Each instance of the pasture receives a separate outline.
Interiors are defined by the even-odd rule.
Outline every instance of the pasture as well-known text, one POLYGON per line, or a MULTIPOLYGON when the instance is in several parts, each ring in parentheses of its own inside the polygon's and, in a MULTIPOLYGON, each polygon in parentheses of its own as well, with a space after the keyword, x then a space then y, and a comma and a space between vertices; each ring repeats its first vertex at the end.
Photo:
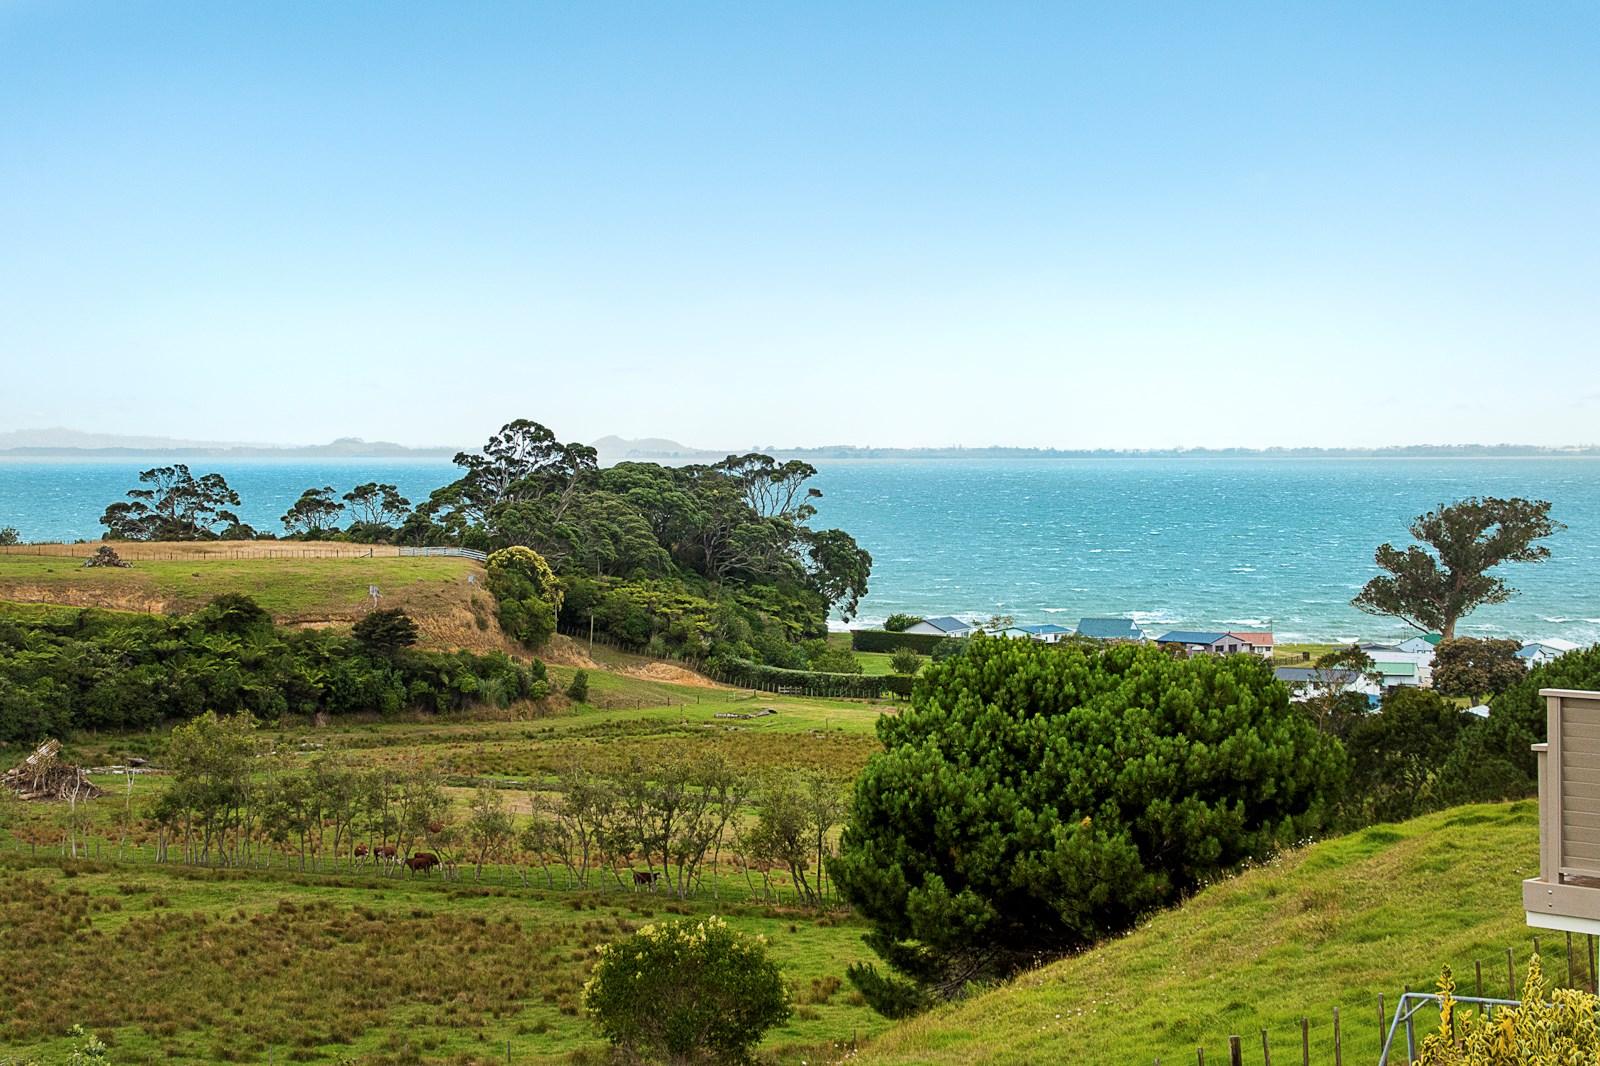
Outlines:
MULTIPOLYGON (((657 918, 719 914, 741 931, 765 935, 795 994, 796 1016, 767 1039, 762 1052, 770 1063, 817 1062, 888 1027, 842 980, 847 964, 873 958, 860 939, 865 927, 841 913, 798 908, 780 870, 776 902, 757 901, 754 883, 724 855, 695 897, 684 901, 607 874, 578 890, 531 862, 491 861, 477 872, 458 846, 447 870, 414 873, 355 862, 349 841, 335 854, 271 851, 260 861, 227 868, 158 863, 148 812, 169 781, 158 774, 92 776, 107 793, 74 815, 62 804, 11 804, 0 812, 0 1042, 8 1052, 64 1059, 74 1022, 101 1035, 119 1063, 214 1062, 504 1063, 536 1063, 601 1062, 605 1052, 579 1008, 579 994, 598 946, 657 918)), ((804 699, 657 679, 681 677, 665 664, 558 638, 549 674, 558 693, 580 667, 590 674, 590 698, 581 705, 553 696, 544 707, 450 717, 263 723, 260 738, 295 762, 335 751, 354 765, 419 767, 443 781, 453 824, 464 824, 478 783, 502 787, 514 820, 525 821, 532 796, 553 796, 563 772, 578 764, 602 773, 625 764, 719 755, 736 771, 823 770, 848 780, 877 747, 873 724, 894 705, 804 699)), ((154 733, 70 737, 64 756, 82 766, 106 766, 138 755, 160 764, 165 736, 154 733)))

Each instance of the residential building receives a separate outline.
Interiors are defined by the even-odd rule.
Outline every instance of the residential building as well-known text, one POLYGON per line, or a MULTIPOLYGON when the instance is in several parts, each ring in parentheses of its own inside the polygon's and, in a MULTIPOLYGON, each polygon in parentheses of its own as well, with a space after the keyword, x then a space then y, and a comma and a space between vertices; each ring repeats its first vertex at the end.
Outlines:
POLYGON ((1270 660, 1274 653, 1274 641, 1272 632, 1229 632, 1229 636, 1236 637, 1242 642, 1248 644, 1250 652, 1270 660))
POLYGON ((904 631, 908 633, 935 635, 953 637, 966 637, 971 635, 978 629, 973 624, 948 616, 938 616, 923 619, 904 631))
POLYGON ((1077 626, 1077 635, 1087 638, 1098 640, 1143 642, 1146 636, 1133 620, 1122 618, 1082 618, 1077 626))
POLYGON ((1242 653, 1251 654, 1251 649, 1248 643, 1243 641, 1236 635, 1223 632, 1173 631, 1155 639, 1158 645, 1180 645, 1190 654, 1216 654, 1221 655, 1242 653))
POLYGON ((1376 705, 1381 698, 1382 688, 1369 676, 1359 671, 1345 668, 1281 667, 1274 670, 1274 677, 1290 686, 1292 701, 1299 702, 1330 692, 1355 692, 1364 695, 1370 705, 1376 705))

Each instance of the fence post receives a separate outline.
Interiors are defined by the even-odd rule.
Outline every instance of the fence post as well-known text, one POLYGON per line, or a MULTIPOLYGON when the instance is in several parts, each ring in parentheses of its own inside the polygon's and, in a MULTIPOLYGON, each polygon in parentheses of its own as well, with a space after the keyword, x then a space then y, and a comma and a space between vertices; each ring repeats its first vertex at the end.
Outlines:
POLYGON ((1197 1066, 1204 1066, 1204 1050, 1202 1045, 1197 1048, 1197 1066))
POLYGON ((1303 1016, 1301 1024, 1302 1034, 1302 1066, 1310 1066, 1309 1047, 1309 1019, 1303 1016))
POLYGON ((1483 997, 1482 960, 1475 960, 1476 980, 1476 995, 1479 999, 1483 997))
POLYGON ((1385 1031, 1387 1027, 1387 1021, 1384 1003, 1384 997, 1381 992, 1378 996, 1378 1015, 1379 1025, 1378 1036, 1380 1047, 1385 1037, 1385 1031))
POLYGON ((1262 1028, 1261 1035, 1263 1054, 1263 1060, 1264 1066, 1271 1066, 1270 1050, 1268 1044, 1268 1030, 1262 1028))
POLYGON ((1335 1066, 1342 1066, 1342 1049, 1339 1007, 1334 1007, 1333 1013, 1334 1047, 1335 1066))
POLYGON ((1573 957, 1573 950, 1572 936, 1571 932, 1566 932, 1566 959, 1567 963, 1569 987, 1576 988, 1575 961, 1573 957))
POLYGON ((1230 1035, 1229 1040, 1229 1050, 1230 1066, 1243 1066, 1242 1061, 1242 1053, 1241 1038, 1236 1035, 1230 1035))
POLYGON ((1514 959, 1513 950, 1509 945, 1506 951, 1506 955, 1508 970, 1508 976, 1509 990, 1507 998, 1513 1000, 1517 998, 1514 971, 1514 959))

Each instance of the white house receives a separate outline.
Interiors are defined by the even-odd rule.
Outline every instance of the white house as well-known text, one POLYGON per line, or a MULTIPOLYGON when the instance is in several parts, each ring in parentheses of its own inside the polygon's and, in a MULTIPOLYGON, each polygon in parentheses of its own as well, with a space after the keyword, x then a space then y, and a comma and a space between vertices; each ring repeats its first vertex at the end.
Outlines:
POLYGON ((1382 688, 1369 677, 1359 671, 1341 668, 1323 669, 1312 667, 1281 667, 1274 670, 1274 677, 1290 686, 1292 701, 1301 702, 1332 691, 1360 693, 1368 698, 1369 702, 1374 703, 1381 697, 1382 688))
POLYGON ((1180 645, 1190 654, 1212 654, 1223 655, 1239 653, 1253 653, 1250 644, 1236 635, 1222 632, 1173 631, 1155 639, 1158 645, 1180 645))
POLYGON ((1392 684, 1410 684, 1422 687, 1431 687, 1432 682, 1431 671, 1434 654, 1434 647, 1421 638, 1415 638, 1398 644, 1387 644, 1372 642, 1361 643, 1356 646, 1374 660, 1387 679, 1392 676, 1397 680, 1392 684), (1394 664, 1397 668, 1387 671, 1383 670, 1384 664, 1394 664), (1409 664, 1414 668, 1410 671, 1400 668, 1398 664, 1409 664), (1408 681, 1399 680, 1409 674, 1412 679, 1408 681))
POLYGON ((1550 662, 1569 651, 1575 650, 1580 646, 1575 643, 1557 638, 1550 638, 1545 640, 1524 642, 1522 648, 1515 655, 1528 668, 1550 662))
POLYGON ((953 637, 968 637, 977 630, 972 624, 949 616, 939 616, 937 617, 925 618, 903 632, 915 634, 923 634, 953 637))
POLYGON ((1070 628, 1050 623, 1043 624, 1031 624, 1018 626, 1013 628, 1023 631, 1033 640, 1045 643, 1057 643, 1074 632, 1070 628))

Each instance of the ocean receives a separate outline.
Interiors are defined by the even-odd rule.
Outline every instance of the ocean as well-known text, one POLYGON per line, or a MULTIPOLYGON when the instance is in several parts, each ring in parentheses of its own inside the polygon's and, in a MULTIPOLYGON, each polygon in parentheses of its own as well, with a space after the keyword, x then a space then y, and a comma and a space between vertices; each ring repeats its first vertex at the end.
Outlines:
MULTIPOLYGON (((1510 458, 1401 460, 1329 459, 856 460, 818 462, 819 522, 847 530, 874 555, 871 591, 860 607, 859 623, 879 623, 891 613, 1015 616, 1018 621, 1072 624, 1085 615, 1123 615, 1153 629, 1272 629, 1280 642, 1404 636, 1404 624, 1363 615, 1347 603, 1373 572, 1372 552, 1380 542, 1410 543, 1406 525, 1417 514, 1470 495, 1520 496, 1553 501, 1553 515, 1569 527, 1547 541, 1554 556, 1544 563, 1506 566, 1500 571, 1521 593, 1506 604, 1480 608, 1459 626, 1461 635, 1600 641, 1600 459, 1510 458)), ((0 526, 14 526, 29 540, 93 539, 104 508, 136 484, 137 473, 158 459, 0 460, 0 526)), ((457 469, 444 460, 254 460, 191 461, 195 472, 220 471, 242 497, 241 518, 261 529, 281 530, 279 517, 306 487, 332 485, 341 493, 364 481, 394 482, 414 502, 455 477, 457 469)))

